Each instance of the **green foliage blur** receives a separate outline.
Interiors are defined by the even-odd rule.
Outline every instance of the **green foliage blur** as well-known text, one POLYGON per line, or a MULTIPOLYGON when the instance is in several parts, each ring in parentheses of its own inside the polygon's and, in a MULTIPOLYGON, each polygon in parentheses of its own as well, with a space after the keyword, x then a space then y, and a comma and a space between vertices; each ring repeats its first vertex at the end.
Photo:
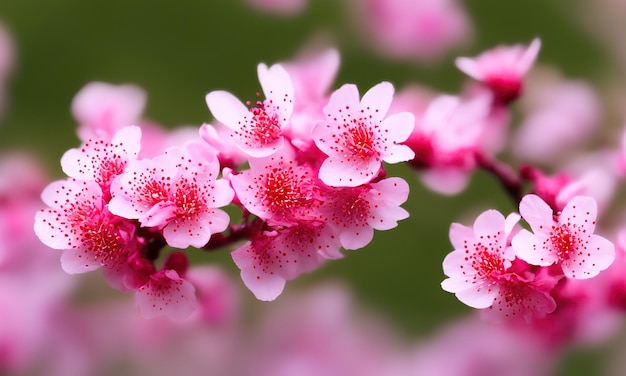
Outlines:
MULTIPOLYGON (((69 107, 73 97, 87 82, 134 83, 148 91, 147 118, 171 128, 181 125, 199 125, 212 119, 204 101, 207 92, 218 89, 228 90, 241 98, 252 97, 259 88, 255 66, 260 62, 272 63, 292 58, 305 43, 320 38, 327 38, 340 50, 342 61, 335 88, 346 82, 356 83, 362 92, 380 81, 392 81, 398 90, 410 82, 422 83, 442 92, 459 92, 466 77, 454 67, 454 54, 435 64, 389 60, 374 54, 359 37, 346 1, 312 0, 304 14, 291 18, 257 12, 242 0, 173 1, 123 0, 0 0, 0 18, 12 33, 16 44, 18 59, 9 94, 10 102, 0 126, 0 151, 28 149, 40 156, 52 179, 61 178, 59 160, 64 151, 79 144, 69 107)), ((406 166, 392 166, 388 175, 401 175, 410 182, 412 189, 408 204, 403 205, 412 215, 394 230, 376 233, 373 243, 363 250, 348 252, 343 260, 328 263, 321 270, 288 283, 287 290, 329 279, 340 279, 351 286, 365 305, 390 317, 408 339, 431 333, 446 322, 472 311, 438 286, 443 278, 441 262, 451 248, 448 238, 449 224, 454 221, 469 222, 475 213, 492 207, 506 212, 516 209, 492 178, 482 173, 476 174, 468 191, 456 197, 439 196, 424 189, 406 166)), ((475 30, 474 41, 457 55, 473 56, 485 49, 503 43, 527 43, 538 35, 544 43, 538 61, 557 66, 568 76, 599 80, 608 59, 566 12, 570 2, 537 0, 520 1, 472 0, 465 3, 473 19, 475 30)), ((580 361, 570 360, 560 372, 566 374, 596 374, 600 363, 597 356, 586 356, 580 361)), ((194 262, 217 263, 237 273, 226 251, 202 254, 198 250, 194 262)))

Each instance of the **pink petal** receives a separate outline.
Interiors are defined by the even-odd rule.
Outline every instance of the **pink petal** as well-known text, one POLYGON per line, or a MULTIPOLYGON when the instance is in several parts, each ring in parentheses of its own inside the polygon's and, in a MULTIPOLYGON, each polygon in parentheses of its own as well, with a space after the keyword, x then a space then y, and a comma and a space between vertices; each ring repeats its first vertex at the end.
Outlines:
POLYGON ((345 161, 341 158, 336 158, 328 157, 322 164, 319 171, 319 178, 326 184, 330 186, 343 187, 355 187, 369 182, 375 176, 379 169, 380 163, 374 158, 362 163, 352 164, 345 161))
POLYGON ((559 223, 580 228, 584 232, 591 235, 595 228, 597 213, 597 205, 595 201, 592 197, 584 196, 576 196, 566 205, 559 217, 559 223))
POLYGON ((498 294, 500 287, 497 285, 489 286, 478 284, 474 285, 471 285, 470 288, 456 292, 456 297, 463 303, 471 307, 478 309, 483 309, 492 306, 498 294))
POLYGON ((603 237, 596 235, 592 235, 584 248, 572 254, 568 260, 563 261, 562 266, 563 272, 567 278, 586 279, 598 275, 600 271, 607 269, 615 260, 615 251, 613 243, 603 237))
POLYGON ((461 247, 456 251, 450 252, 444 259, 442 266, 443 266, 443 271, 446 276, 451 277, 441 283, 444 290, 453 293, 455 293, 464 289, 467 289, 470 284, 474 284, 473 280, 476 273, 475 268, 468 267, 468 263, 465 252, 460 250, 464 249, 461 247))
POLYGON ((178 219, 171 222, 163 229, 163 235, 169 246, 176 248, 184 249, 190 246, 200 248, 207 244, 211 235, 209 228, 199 221, 198 218, 188 219, 189 220, 178 219))
POLYGON ((374 229, 369 226, 354 226, 343 230, 340 234, 339 237, 341 244, 345 249, 350 250, 354 250, 359 249, 364 247, 372 241, 374 233, 374 229))
POLYGON ((450 167, 436 167, 420 172, 418 176, 424 185, 435 192, 447 195, 456 195, 466 188, 470 179, 470 171, 462 168, 450 167))
POLYGON ((403 112, 391 115, 382 121, 380 125, 382 132, 387 132, 386 135, 392 142, 401 143, 407 140, 415 128, 415 119, 414 115, 408 112, 403 112))
POLYGON ((533 234, 527 230, 523 229, 512 238, 512 246, 516 256, 532 265, 545 266, 551 265, 558 261, 558 257, 556 253, 554 253, 543 244, 543 240, 545 240, 546 236, 533 234))
POLYGON ((455 64, 459 70, 478 81, 482 81, 485 77, 484 73, 475 59, 471 58, 463 57, 459 57, 455 60, 455 64))
POLYGON ((517 63, 517 68, 520 75, 526 74, 530 69, 534 63, 541 47, 541 40, 538 38, 533 39, 533 40, 517 63))
POLYGON ((368 218, 368 224, 377 230, 388 230, 397 227, 397 222, 401 220, 405 219, 409 217, 409 212, 400 207, 388 206, 386 207, 381 207, 372 209, 371 213, 373 218, 368 218))
POLYGON ((241 128, 241 124, 245 121, 250 122, 252 117, 247 107, 242 102, 229 92, 223 91, 213 91, 206 95, 206 102, 210 111, 216 119, 231 129, 238 130, 241 128))
POLYGON ((116 145, 120 145, 125 153, 126 157, 132 160, 136 159, 139 153, 141 146, 141 134, 142 136, 141 128, 137 126, 130 125, 122 128, 116 132, 112 139, 111 144, 116 145))
POLYGON ((215 182, 215 186, 211 196, 211 202, 207 204, 211 207, 222 207, 227 205, 231 203, 234 197, 234 192, 230 185, 230 183, 224 179, 220 179, 215 182))
POLYGON ((382 180, 376 183, 371 184, 373 190, 378 191, 378 197, 390 205, 394 205, 397 206, 403 204, 408 199, 410 188, 408 184, 404 179, 397 177, 390 177, 382 180))
POLYGON ((96 260, 94 252, 88 252, 82 249, 68 249, 63 251, 61 258, 61 266, 64 271, 69 274, 80 274, 95 270, 101 267, 102 263, 96 260))
POLYGON ((467 242, 475 242, 475 236, 472 228, 458 223, 452 223, 450 227, 449 234, 449 238, 455 250, 463 250, 467 242))
POLYGON ((415 154, 413 150, 409 147, 405 145, 392 145, 388 147, 386 154, 381 157, 384 161, 390 164, 395 164, 397 163, 409 161, 415 158, 415 154))
POLYGON ((323 111, 331 121, 335 117, 342 117, 343 113, 355 111, 359 108, 359 93, 356 85, 350 84, 345 84, 333 93, 323 111))
POLYGON ((257 70, 260 84, 267 100, 271 101, 274 108, 279 109, 280 115, 281 127, 285 127, 293 111, 293 106, 294 90, 292 81, 287 71, 279 64, 272 65, 269 69, 266 65, 261 63, 258 66, 257 70))
POLYGON ((499 211, 491 209, 493 210, 488 210, 480 214, 476 219, 474 223, 473 230, 477 239, 485 245, 490 243, 489 239, 493 239, 497 244, 493 246, 496 248, 501 248, 505 246, 505 218, 499 211))
POLYGON ((255 296, 258 300, 265 301, 273 301, 281 294, 284 289, 286 283, 285 279, 277 275, 261 274, 253 270, 246 269, 241 271, 241 278, 245 285, 255 296))
POLYGON ((372 115, 372 120, 377 123, 381 122, 386 114, 392 102, 394 92, 394 88, 392 84, 388 82, 381 82, 371 88, 364 94, 360 104, 360 108, 365 111, 366 114, 372 115))
POLYGON ((538 196, 533 194, 525 195, 520 203, 520 214, 531 227, 534 233, 542 232, 545 233, 549 232, 554 223, 553 216, 553 211, 547 203, 538 196))

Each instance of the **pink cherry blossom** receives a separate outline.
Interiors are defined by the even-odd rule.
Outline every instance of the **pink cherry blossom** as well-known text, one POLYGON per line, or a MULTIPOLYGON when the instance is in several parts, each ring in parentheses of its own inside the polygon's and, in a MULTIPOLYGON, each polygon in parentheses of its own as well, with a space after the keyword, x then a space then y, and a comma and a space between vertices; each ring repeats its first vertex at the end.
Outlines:
POLYGON ((385 118, 393 96, 393 86, 388 82, 382 82, 369 90, 360 101, 356 85, 346 84, 332 94, 328 104, 324 110, 327 119, 316 124, 312 132, 316 146, 328 156, 321 165, 318 177, 329 186, 356 186, 370 182, 380 170, 382 161, 389 163, 396 163, 410 160, 415 156, 410 148, 401 144, 408 138, 414 127, 414 116, 407 112, 398 113, 385 118))
POLYGON ((219 166, 216 160, 199 159, 183 149, 177 147, 168 149, 164 155, 150 159, 139 160, 129 166, 125 173, 115 180, 111 188, 112 198, 108 206, 112 213, 130 219, 138 219, 143 226, 162 228, 165 239, 170 246, 178 248, 201 247, 207 243, 213 233, 224 231, 229 224, 229 216, 222 210, 217 208, 227 205, 233 199, 233 193, 225 180, 217 180, 219 166))
POLYGON ((488 210, 477 217, 472 228, 456 223, 451 224, 449 236, 455 250, 446 256, 443 263, 444 272, 448 278, 442 282, 443 289, 456 294, 457 298, 462 302, 472 307, 481 309, 492 306, 500 293, 501 285, 501 278, 512 264, 514 257, 513 252, 507 244, 508 235, 519 218, 513 215, 507 221, 502 214, 494 210, 488 210))
POLYGON ((472 32, 470 19, 458 1, 452 0, 431 1, 427 0, 361 0, 352 2, 358 5, 356 11, 361 13, 361 24, 364 36, 367 36, 368 47, 372 46, 385 55, 395 58, 412 58, 417 60, 430 62, 441 59, 448 52, 465 44, 470 40, 472 32))
POLYGON ((340 187, 330 189, 325 195, 326 200, 323 211, 329 219, 329 224, 335 228, 342 246, 346 249, 358 249, 366 246, 373 239, 374 229, 381 230, 387 230, 397 226, 397 221, 408 218, 409 212, 398 206, 408 199, 409 185, 402 178, 388 178, 378 182, 357 187, 340 187))
POLYGON ((515 134, 511 144, 515 156, 526 161, 536 163, 549 163, 553 165, 557 161, 561 161, 586 144, 598 129, 602 122, 602 109, 600 99, 591 85, 583 80, 565 79, 556 73, 547 71, 531 76, 526 85, 526 94, 520 100, 523 115, 523 119, 515 134))
POLYGON ((289 147, 285 148, 276 154, 265 158, 250 158, 250 169, 230 177, 230 181, 237 197, 246 209, 257 216, 274 224, 289 225, 301 220, 308 220, 321 219, 319 210, 321 199, 317 180, 312 169, 306 165, 298 165, 294 159, 294 155, 289 147))
POLYGON ((42 198, 47 207, 36 214, 34 227, 35 232, 41 241, 46 245, 54 249, 64 250, 61 259, 62 268, 69 274, 89 272, 103 266, 111 269, 119 268, 126 262, 128 255, 138 247, 134 242, 134 225, 125 219, 112 215, 107 209, 104 202, 100 186, 92 181, 80 181, 72 179, 61 181, 56 181, 47 186, 42 193, 42 198))
POLYGON ((192 284, 179 276, 177 272, 173 270, 160 270, 150 276, 149 281, 137 291, 135 297, 136 303, 143 317, 150 319, 159 316, 166 316, 173 320, 183 320, 189 317, 195 310, 197 306, 195 295, 195 290, 192 284))
POLYGON ((520 45, 508 46, 498 46, 490 50, 486 51, 474 58, 460 57, 456 59, 456 64, 458 68, 469 76, 486 85, 494 92, 496 102, 503 103, 507 103, 515 99, 521 94, 524 76, 531 68, 538 54, 541 44, 540 39, 535 38, 528 47, 520 45))
POLYGON ((248 155, 254 157, 263 157, 271 154, 283 147, 284 142, 283 131, 287 126, 293 110, 294 87, 288 73, 281 65, 277 64, 268 68, 265 64, 258 64, 258 77, 266 99, 258 102, 250 110, 231 93, 224 91, 214 91, 206 95, 206 102, 214 117, 232 130, 230 136, 235 144, 248 155))
POLYGON ((458 193, 465 188, 469 181, 470 174, 476 166, 475 155, 480 149, 481 141, 480 137, 484 130, 490 111, 490 96, 482 96, 466 100, 447 95, 436 97, 429 105, 405 144, 414 151, 415 156, 409 163, 419 171, 419 176, 423 183, 431 189, 437 192, 450 195, 458 193))
POLYGON ((328 226, 303 223, 276 231, 266 231, 258 234, 231 254, 234 262, 241 269, 241 277, 245 285, 259 300, 270 301, 276 299, 283 291, 286 281, 293 279, 305 272, 309 272, 317 268, 323 259, 329 256, 339 257, 339 243, 332 230, 328 226))
POLYGON ((597 205, 593 198, 585 196, 576 196, 568 203, 562 211, 554 215, 552 209, 540 197, 531 194, 525 196, 520 203, 520 213, 534 231, 522 230, 513 239, 512 244, 516 255, 532 265, 547 266, 554 264, 560 264, 566 277, 571 278, 584 279, 593 277, 610 266, 615 257, 614 245, 609 241, 598 235, 593 234, 596 225, 597 205))
POLYGON ((83 180, 95 181, 102 187, 104 192, 108 191, 109 186, 112 180, 117 176, 123 173, 128 163, 136 159, 139 152, 140 146, 141 131, 139 127, 135 126, 128 126, 117 131, 110 142, 103 139, 89 139, 79 148, 68 150, 63 156, 61 160, 61 165, 65 173, 72 178, 83 180))
POLYGON ((146 93, 140 87, 128 84, 124 85, 114 85, 102 82, 93 82, 86 85, 77 93, 72 102, 72 113, 79 125, 78 132, 79 137, 84 141, 91 139, 102 139, 109 142, 114 134, 123 127, 138 123, 146 103, 146 93))

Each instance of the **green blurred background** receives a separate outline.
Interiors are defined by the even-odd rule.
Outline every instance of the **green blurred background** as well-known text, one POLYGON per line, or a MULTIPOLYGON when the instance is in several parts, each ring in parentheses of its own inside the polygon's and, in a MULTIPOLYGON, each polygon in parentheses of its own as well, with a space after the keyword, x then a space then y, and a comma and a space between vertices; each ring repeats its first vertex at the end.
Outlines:
MULTIPOLYGON (((292 18, 259 13, 241 0, 173 1, 121 0, 96 1, 76 0, 0 0, 0 18, 13 34, 18 54, 18 61, 10 89, 10 102, 0 128, 0 150, 29 149, 41 156, 53 179, 61 177, 59 159, 64 151, 79 144, 69 108, 72 98, 86 83, 96 80, 118 84, 135 83, 149 92, 145 116, 167 127, 201 124, 212 120, 204 100, 205 94, 214 89, 225 89, 244 99, 259 89, 255 66, 260 62, 271 63, 293 57, 306 42, 322 36, 331 40, 339 49, 343 60, 334 88, 346 82, 356 83, 362 91, 383 80, 392 81, 398 90, 412 81, 427 85, 438 91, 457 92, 465 81, 463 75, 455 69, 452 55, 435 64, 388 60, 377 55, 365 46, 349 17, 351 12, 345 1, 313 0, 304 13, 292 18)), ((439 284, 442 279, 441 262, 451 248, 447 235, 450 222, 467 220, 477 211, 493 207, 505 212, 515 209, 491 177, 481 173, 476 174, 469 189, 457 197, 442 197, 425 190, 406 166, 393 166, 389 175, 402 175, 411 183, 411 197, 405 207, 412 214, 396 230, 376 233, 374 242, 364 249, 348 253, 345 259, 329 263, 317 272, 287 284, 287 290, 329 279, 340 279, 352 286, 365 306, 388 315, 408 338, 433 332, 439 325, 470 312, 452 295, 441 290, 439 284)), ((558 66, 567 76, 585 78, 597 83, 605 81, 611 66, 607 55, 578 24, 570 7, 577 2, 534 0, 520 1, 474 0, 465 3, 474 23, 474 42, 457 54, 472 56, 487 48, 503 43, 527 43, 537 35, 544 43, 538 62, 558 66)), ((564 375, 602 374, 602 350, 571 353, 559 372, 564 375)), ((196 256, 200 262, 218 263, 237 273, 226 251, 196 256)))

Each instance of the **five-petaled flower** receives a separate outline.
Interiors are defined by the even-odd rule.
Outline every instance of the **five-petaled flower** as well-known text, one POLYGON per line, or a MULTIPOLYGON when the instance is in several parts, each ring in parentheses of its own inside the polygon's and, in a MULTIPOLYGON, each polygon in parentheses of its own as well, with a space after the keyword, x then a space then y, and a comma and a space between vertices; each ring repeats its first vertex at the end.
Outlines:
POLYGON ((265 64, 258 64, 258 77, 266 99, 255 103, 255 106, 249 109, 238 99, 230 93, 225 91, 214 91, 206 95, 206 102, 211 112, 216 119, 232 130, 230 136, 234 144, 251 157, 262 157, 270 155, 283 147, 284 143, 283 132, 288 123, 294 108, 293 102, 294 92, 293 84, 288 73, 281 65, 277 64, 268 68, 265 64))
POLYGON ((407 140, 414 127, 414 116, 406 111, 384 118, 392 101, 394 89, 390 82, 382 82, 369 90, 360 101, 357 86, 350 84, 344 85, 332 94, 328 104, 324 109, 326 119, 317 123, 311 132, 316 146, 327 155, 320 168, 319 177, 328 186, 348 186, 353 187, 370 182, 380 170, 382 161, 389 163, 397 163, 413 159, 414 153, 408 146, 400 144, 407 140))
POLYGON ((516 255, 532 265, 547 266, 559 263, 565 276, 569 278, 584 279, 593 277, 610 266, 614 260, 615 256, 614 246, 610 241, 598 235, 593 234, 596 226, 597 206, 593 198, 585 196, 576 196, 570 201, 561 212, 554 215, 553 211, 547 203, 538 196, 531 194, 524 196, 520 204, 520 213, 530 226, 533 232, 522 230, 512 239, 512 245, 516 255))

